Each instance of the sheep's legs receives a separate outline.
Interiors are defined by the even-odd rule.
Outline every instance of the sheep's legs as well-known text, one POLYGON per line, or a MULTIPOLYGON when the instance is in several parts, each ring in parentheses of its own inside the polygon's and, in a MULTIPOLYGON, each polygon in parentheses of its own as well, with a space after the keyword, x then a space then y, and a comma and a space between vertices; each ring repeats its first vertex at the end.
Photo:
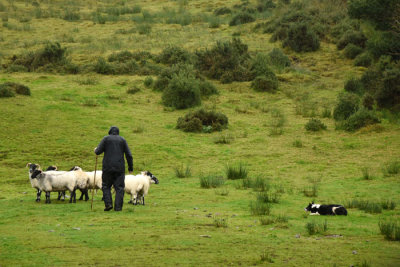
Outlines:
POLYGON ((83 200, 84 195, 85 197, 85 201, 88 201, 89 200, 88 189, 83 189, 85 190, 79 190, 81 191, 81 195, 79 199, 79 200, 83 200))
POLYGON ((49 204, 51 203, 50 198, 50 192, 45 192, 46 196, 46 202, 44 203, 49 204))
POLYGON ((76 189, 73 190, 69 192, 71 192, 71 195, 69 203, 76 203, 76 189))
POLYGON ((42 191, 39 189, 37 189, 37 195, 36 202, 40 202, 41 196, 42 191))
POLYGON ((65 199, 65 191, 60 191, 62 192, 58 192, 58 200, 60 200, 64 201, 65 199))

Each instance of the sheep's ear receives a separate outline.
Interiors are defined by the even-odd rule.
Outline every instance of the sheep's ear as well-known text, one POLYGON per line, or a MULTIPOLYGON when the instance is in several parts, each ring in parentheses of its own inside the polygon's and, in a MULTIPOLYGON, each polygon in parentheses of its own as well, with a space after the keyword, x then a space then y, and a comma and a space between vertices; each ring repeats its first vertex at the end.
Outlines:
POLYGON ((33 163, 27 163, 26 167, 31 167, 29 166, 33 163))
POLYGON ((312 204, 314 204, 314 201, 312 201, 312 204))

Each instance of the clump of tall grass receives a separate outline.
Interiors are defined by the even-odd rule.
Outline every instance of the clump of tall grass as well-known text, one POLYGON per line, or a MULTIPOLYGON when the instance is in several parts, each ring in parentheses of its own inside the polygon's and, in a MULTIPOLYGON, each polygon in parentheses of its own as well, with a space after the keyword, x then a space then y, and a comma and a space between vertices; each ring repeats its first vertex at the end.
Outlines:
POLYGON ((218 228, 227 228, 228 226, 228 218, 223 218, 215 216, 214 215, 213 220, 214 226, 218 228))
POLYGON ((229 144, 233 142, 235 138, 234 137, 232 134, 226 133, 228 134, 221 134, 214 138, 213 142, 216 144, 229 144))
POLYGON ((252 215, 258 215, 256 216, 265 215, 269 215, 271 210, 271 204, 258 201, 251 201, 250 204, 250 210, 252 215))
POLYGON ((283 127, 286 121, 286 119, 284 113, 279 109, 275 108, 270 111, 271 117, 270 124, 271 128, 270 129, 270 134, 271 136, 282 135, 283 133, 283 127))
POLYGON ((297 139, 292 142, 293 147, 300 148, 304 147, 303 146, 303 144, 301 140, 297 139))
POLYGON ((220 188, 222 189, 216 189, 215 192, 216 195, 224 196, 228 196, 229 194, 229 189, 225 188, 220 188))
POLYGON ((392 161, 387 163, 382 167, 382 171, 385 176, 391 176, 396 175, 400 173, 400 161, 392 161))
POLYGON ((213 175, 209 174, 211 175, 202 175, 200 178, 200 184, 201 188, 216 188, 222 186, 225 182, 224 178, 220 176, 213 175))
POLYGON ((397 204, 395 204, 397 203, 391 200, 382 200, 381 203, 382 208, 385 210, 393 210, 395 209, 397 204))
POLYGON ((78 78, 75 80, 78 84, 83 85, 94 85, 99 83, 98 79, 96 78, 98 77, 92 76, 83 76, 79 78, 78 78))
POLYGON ((188 165, 184 166, 184 164, 180 164, 182 165, 176 166, 174 168, 175 174, 177 178, 186 178, 191 177, 192 174, 190 165, 188 165))
POLYGON ((379 225, 380 233, 385 236, 385 239, 393 241, 400 241, 400 226, 398 222, 397 221, 387 220, 389 221, 384 221, 380 220, 378 224, 379 225))
POLYGON ((264 250, 260 256, 260 261, 263 262, 274 263, 274 261, 270 253, 266 251, 265 252, 264 250))
POLYGON ((368 167, 362 167, 361 170, 362 174, 362 178, 365 180, 372 180, 373 178, 372 174, 371 176, 370 168, 368 167))
POLYGON ((382 213, 382 204, 377 202, 373 202, 369 200, 365 200, 353 199, 346 202, 345 207, 350 208, 357 208, 364 211, 364 212, 371 213, 382 213))
POLYGON ((228 164, 225 171, 227 179, 234 180, 239 179, 243 179, 247 177, 248 173, 247 167, 241 162, 237 163, 239 164, 234 165, 230 165, 228 164))
POLYGON ((308 222, 306 223, 305 227, 309 235, 313 235, 319 233, 323 233, 327 231, 328 229, 327 219, 326 221, 325 219, 324 223, 319 224, 314 221, 308 222))
POLYGON ((289 217, 285 215, 281 214, 277 216, 267 216, 269 217, 264 216, 260 217, 260 224, 263 225, 280 224, 284 224, 288 223, 289 219, 289 217))
POLYGON ((279 194, 276 192, 266 191, 262 191, 264 192, 259 192, 257 195, 257 201, 265 203, 279 203, 280 199, 280 194, 279 194))
POLYGON ((317 197, 318 195, 318 185, 319 184, 315 183, 311 185, 303 188, 303 192, 304 196, 309 197, 317 197))

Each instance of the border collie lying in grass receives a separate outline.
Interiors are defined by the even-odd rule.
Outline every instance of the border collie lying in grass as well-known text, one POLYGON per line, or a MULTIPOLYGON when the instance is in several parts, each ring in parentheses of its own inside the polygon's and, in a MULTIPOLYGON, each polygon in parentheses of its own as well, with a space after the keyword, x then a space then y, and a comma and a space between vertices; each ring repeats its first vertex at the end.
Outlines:
POLYGON ((311 214, 309 215, 343 215, 347 216, 347 210, 341 205, 334 204, 326 205, 314 204, 314 202, 311 202, 305 209, 305 211, 310 211, 311 214))

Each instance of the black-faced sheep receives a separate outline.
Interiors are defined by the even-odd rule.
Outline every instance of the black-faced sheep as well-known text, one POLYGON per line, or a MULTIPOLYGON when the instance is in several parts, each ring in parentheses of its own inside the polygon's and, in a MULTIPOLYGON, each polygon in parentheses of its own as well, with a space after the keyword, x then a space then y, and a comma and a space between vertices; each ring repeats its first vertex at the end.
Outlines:
POLYGON ((141 200, 143 206, 144 204, 145 206, 144 198, 148 193, 149 187, 150 189, 150 184, 153 183, 158 184, 159 182, 157 178, 150 172, 148 171, 144 171, 146 172, 141 172, 141 174, 135 175, 126 175, 125 178, 125 192, 131 195, 131 199, 129 203, 136 205, 138 204, 138 200, 141 200))

